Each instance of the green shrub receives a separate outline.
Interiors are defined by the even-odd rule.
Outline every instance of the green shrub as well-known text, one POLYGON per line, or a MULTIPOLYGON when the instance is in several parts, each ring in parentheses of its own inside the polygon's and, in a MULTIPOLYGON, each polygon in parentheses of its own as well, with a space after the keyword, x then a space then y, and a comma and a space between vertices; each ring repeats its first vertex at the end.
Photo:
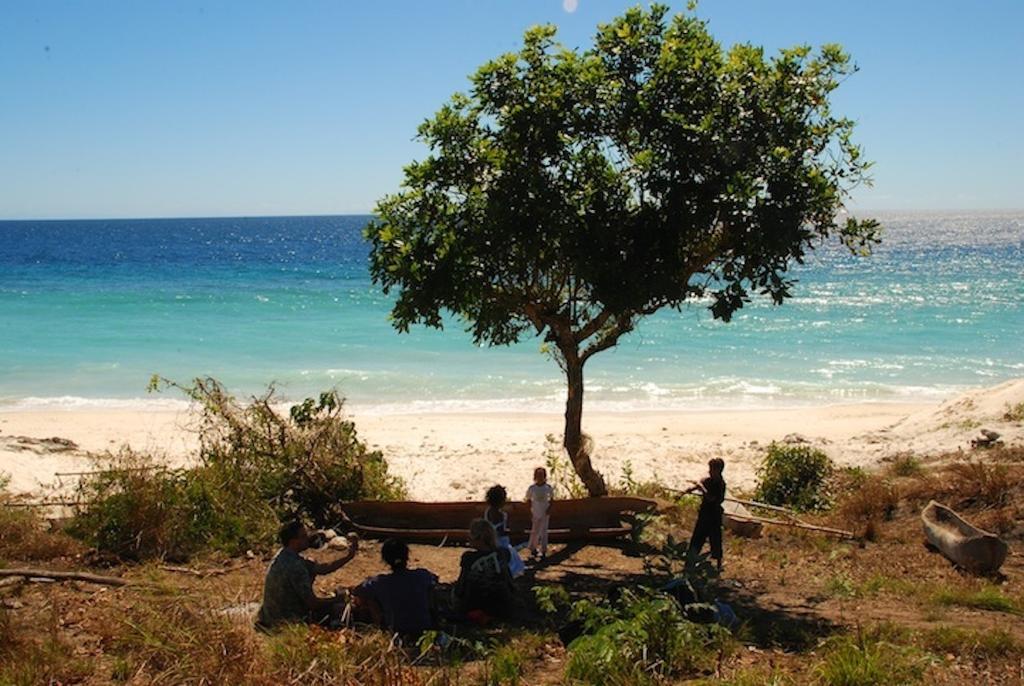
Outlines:
POLYGON ((660 679, 694 676, 711 668, 733 649, 733 638, 722 626, 696 624, 685 619, 678 605, 672 598, 648 590, 638 591, 625 591, 616 604, 579 601, 573 607, 573 617, 583 622, 584 633, 568 646, 569 655, 566 667, 566 679, 596 684, 645 684, 660 679))
POLYGON ((212 549, 235 555, 249 548, 269 545, 278 526, 278 520, 271 505, 251 492, 246 483, 225 472, 222 465, 208 464, 189 469, 166 469, 149 456, 124 449, 103 459, 107 469, 85 477, 78 485, 80 505, 68 526, 68 532, 99 550, 132 560, 152 558, 183 560, 200 551, 212 549))
POLYGON ((912 477, 921 475, 924 470, 920 459, 912 455, 899 455, 894 458, 890 465, 889 470, 893 476, 902 477, 912 477))
MULTIPOLYGON (((156 459, 126 450, 103 457, 104 469, 83 478, 79 485, 80 506, 68 531, 99 549, 129 559, 162 558, 183 559, 203 550, 217 550, 232 554, 271 544, 279 521, 299 517, 320 527, 335 525, 340 519, 339 504, 348 500, 396 498, 404 495, 404 485, 389 473, 381 452, 371 451, 359 440, 354 425, 342 416, 342 398, 332 391, 293 406, 286 415, 278 410, 273 388, 247 404, 240 403, 213 379, 197 379, 193 386, 182 388, 199 406, 199 454, 194 467, 172 470, 161 466, 156 459)), ((153 384, 175 385, 158 379, 153 384)))
POLYGON ((831 500, 828 490, 828 482, 834 471, 833 463, 823 451, 807 446, 795 446, 773 443, 769 447, 758 472, 759 480, 756 491, 756 498, 770 504, 790 507, 799 511, 821 510, 830 507, 831 500))

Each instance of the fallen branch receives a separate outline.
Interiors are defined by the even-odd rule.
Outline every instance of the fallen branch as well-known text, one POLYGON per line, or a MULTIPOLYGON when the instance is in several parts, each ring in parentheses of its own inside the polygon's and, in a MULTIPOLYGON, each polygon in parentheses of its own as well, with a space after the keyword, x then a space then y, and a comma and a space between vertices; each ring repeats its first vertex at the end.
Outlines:
POLYGON ((22 507, 26 508, 41 507, 74 506, 89 504, 87 501, 75 500, 49 500, 45 501, 17 501, 4 503, 5 506, 12 507, 22 507))
POLYGON ((747 506, 755 507, 780 512, 795 517, 797 513, 791 509, 750 500, 746 500, 732 497, 725 497, 724 500, 741 504, 747 506))
POLYGON ((48 570, 43 569, 18 568, 14 569, 0 569, 0 577, 20 577, 30 579, 48 579, 57 581, 68 580, 83 581, 100 585, 121 586, 129 585, 129 580, 122 578, 97 575, 83 572, 48 570))
POLYGON ((730 514, 729 516, 738 521, 748 521, 781 526, 785 526, 834 534, 851 539, 857 538, 853 533, 848 531, 798 522, 765 518, 749 515, 751 516, 730 514))

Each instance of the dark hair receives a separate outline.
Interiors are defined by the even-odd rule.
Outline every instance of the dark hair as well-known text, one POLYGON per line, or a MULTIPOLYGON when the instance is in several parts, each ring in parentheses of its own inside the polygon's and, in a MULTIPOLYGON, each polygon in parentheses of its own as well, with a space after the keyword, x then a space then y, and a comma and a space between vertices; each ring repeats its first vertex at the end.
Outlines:
POLYGON ((485 498, 488 504, 493 507, 499 507, 506 503, 507 499, 507 491, 502 485, 495 485, 487 490, 485 498))
POLYGON ((305 528, 302 522, 298 520, 292 520, 285 523, 280 529, 278 533, 278 538, 281 545, 285 546, 299 536, 300 532, 305 528))
POLYGON ((708 463, 709 469, 713 471, 716 469, 720 471, 724 470, 725 464, 724 460, 720 458, 712 458, 708 463))
POLYGON ((381 555, 383 560, 392 570, 403 569, 407 567, 409 556, 409 549, 406 543, 397 539, 392 538, 384 541, 381 548, 381 555))

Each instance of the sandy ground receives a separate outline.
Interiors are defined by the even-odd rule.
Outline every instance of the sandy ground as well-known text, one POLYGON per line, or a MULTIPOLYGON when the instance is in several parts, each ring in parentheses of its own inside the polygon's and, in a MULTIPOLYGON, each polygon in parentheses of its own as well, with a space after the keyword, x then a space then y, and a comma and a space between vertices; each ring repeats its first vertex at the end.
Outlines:
MULTIPOLYGON (((595 440, 594 465, 614 483, 621 477, 622 467, 628 460, 638 480, 656 476, 664 483, 685 487, 687 480, 701 477, 711 456, 727 459, 727 479, 734 490, 752 487, 764 447, 772 441, 808 442, 825 450, 838 464, 870 466, 902 452, 926 455, 967 448, 982 428, 998 431, 1006 443, 1024 444, 1024 424, 1006 419, 1007 409, 1024 402, 1024 378, 989 388, 976 389, 940 404, 893 404, 871 403, 820 406, 795 409, 673 412, 585 413, 584 428, 595 440)), ((562 417, 557 414, 491 414, 487 413, 383 415, 353 414, 362 437, 383 451, 394 472, 407 481, 412 498, 424 500, 480 499, 487 485, 503 482, 514 495, 528 487, 533 467, 544 463, 550 437, 560 437, 562 417)), ((0 471, 11 475, 10 491, 33 492, 74 479, 55 475, 92 468, 89 453, 115 449, 123 444, 165 456, 172 463, 186 462, 196 443, 187 410, 21 410, 0 413, 0 471)))

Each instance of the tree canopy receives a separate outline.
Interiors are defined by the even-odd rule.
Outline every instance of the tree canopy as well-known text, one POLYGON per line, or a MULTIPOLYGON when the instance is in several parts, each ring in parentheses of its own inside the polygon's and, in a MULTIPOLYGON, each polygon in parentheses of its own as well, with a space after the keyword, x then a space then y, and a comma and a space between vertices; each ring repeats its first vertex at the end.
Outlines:
POLYGON ((826 238, 834 237, 856 252, 866 252, 878 238, 878 222, 842 217, 851 189, 867 181, 869 165, 852 139, 853 121, 833 113, 828 97, 856 69, 839 45, 797 46, 767 57, 763 49, 744 43, 724 50, 692 11, 669 17, 667 6, 631 9, 598 29, 592 47, 577 51, 558 46, 552 25, 527 30, 522 49, 487 62, 472 77, 469 92, 456 94, 417 132, 430 154, 406 167, 401 191, 381 199, 365 234, 371 243, 371 275, 385 292, 398 291, 391 318, 401 332, 416 323, 441 328, 447 311, 462 319, 478 344, 507 345, 529 334, 543 335, 555 348, 569 383, 565 446, 592 493, 603 491, 603 481, 590 468, 579 431, 583 365, 593 354, 613 346, 645 316, 706 297, 713 317, 726 321, 755 294, 783 303, 795 284, 789 269, 826 238))

